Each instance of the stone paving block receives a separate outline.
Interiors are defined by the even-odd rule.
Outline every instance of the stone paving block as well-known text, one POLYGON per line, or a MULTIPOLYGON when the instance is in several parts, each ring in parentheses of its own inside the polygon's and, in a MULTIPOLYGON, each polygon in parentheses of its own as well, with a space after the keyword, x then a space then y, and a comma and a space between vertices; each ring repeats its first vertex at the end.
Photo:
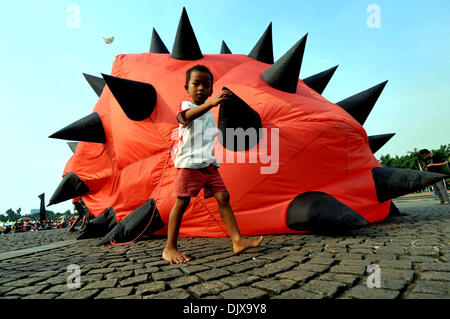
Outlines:
POLYGON ((116 279, 108 279, 110 280, 105 280, 94 282, 89 283, 88 285, 81 289, 84 290, 89 290, 107 288, 112 288, 116 285, 118 280, 116 279))
POLYGON ((338 282, 342 283, 349 287, 353 286, 357 281, 358 281, 359 277, 355 275, 346 274, 332 273, 324 273, 326 274, 322 274, 319 278, 321 280, 327 281, 338 282))
POLYGON ((418 255, 414 256, 404 255, 399 255, 399 258, 400 260, 409 261, 415 264, 418 263, 426 263, 437 262, 436 258, 435 257, 427 256, 422 256, 418 255))
POLYGON ((155 281, 166 281, 174 279, 183 275, 183 273, 178 269, 173 269, 169 271, 155 273, 151 274, 152 279, 155 281))
POLYGON ((281 272, 285 272, 291 269, 297 265, 298 264, 288 261, 286 261, 282 260, 256 269, 250 272, 253 276, 254 275, 266 278, 273 276, 281 272))
POLYGON ((152 282, 139 285, 136 288, 136 293, 140 295, 144 295, 157 293, 162 292, 165 290, 166 284, 164 281, 154 281, 156 282, 152 282))
POLYGON ((397 298, 400 294, 400 292, 395 290, 390 290, 379 288, 369 288, 365 285, 358 285, 350 289, 349 293, 346 293, 347 297, 351 298, 360 299, 393 299, 397 298))
MULTIPOLYGON (((45 293, 63 293, 71 291, 72 291, 76 288, 72 289, 67 286, 67 284, 60 284, 62 285, 58 285, 52 286, 44 291, 42 292, 45 293)), ((83 286, 82 282, 80 288, 84 287, 83 286)))
POLYGON ((330 266, 338 262, 337 261, 337 260, 333 258, 329 257, 312 257, 308 262, 308 264, 318 264, 323 265, 330 266))
POLYGON ((192 275, 196 273, 205 271, 210 270, 210 268, 206 266, 202 265, 195 265, 191 266, 189 265, 182 268, 180 268, 182 272, 188 275, 192 275))
POLYGON ((120 281, 119 283, 121 287, 125 287, 129 286, 136 285, 147 282, 149 280, 148 275, 149 274, 141 274, 143 275, 133 276, 120 281))
POLYGON ((49 287, 48 285, 42 285, 38 286, 31 286, 20 288, 16 288, 6 293, 5 295, 15 295, 24 296, 28 295, 37 294, 49 287))
POLYGON ((261 279, 257 276, 248 274, 244 273, 245 274, 237 274, 220 279, 220 280, 228 285, 232 288, 235 288, 239 286, 245 285, 249 285, 256 281, 258 281, 261 279))
POLYGON ((225 290, 229 289, 229 286, 224 283, 223 282, 218 280, 214 280, 189 287, 188 289, 195 298, 199 298, 210 295, 217 295, 221 292, 225 290))
POLYGON ((139 268, 134 270, 135 275, 150 274, 158 272, 160 269, 157 267, 142 267, 144 268, 139 268))
POLYGON ((364 256, 363 254, 353 253, 337 253, 335 256, 336 259, 341 260, 353 259, 358 260, 362 260, 364 256))
POLYGON ((442 272, 432 271, 429 271, 421 273, 420 278, 421 280, 430 281, 439 281, 450 282, 450 272, 442 272))
POLYGON ((258 258, 269 261, 272 263, 282 259, 285 257, 286 253, 287 252, 279 251, 274 251, 276 252, 272 252, 260 255, 258 258))
POLYGON ((261 267, 267 264, 267 260, 263 260, 258 258, 256 258, 245 262, 236 264, 229 266, 224 267, 224 269, 232 273, 240 273, 253 269, 261 267))
POLYGON ((346 288, 346 285, 340 282, 327 281, 318 279, 314 279, 305 284, 303 284, 299 287, 303 290, 308 291, 314 293, 319 293, 328 297, 332 297, 342 291, 346 288))
POLYGON ((117 279, 119 280, 124 279, 129 277, 133 274, 133 270, 130 270, 126 271, 116 271, 105 275, 106 279, 117 279))
POLYGON ((323 295, 314 293, 300 289, 294 289, 281 293, 283 294, 272 297, 272 299, 323 299, 326 297, 323 295))
POLYGON ((425 293, 440 294, 447 295, 450 291, 450 283, 448 282, 442 282, 426 281, 421 280, 417 281, 415 288, 414 286, 413 292, 421 293, 425 293))
POLYGON ((176 279, 169 282, 168 281, 168 285, 173 289, 178 288, 184 288, 200 283, 200 281, 198 277, 196 276, 181 276, 183 277, 176 278, 176 279))
POLYGON ((101 268, 97 269, 93 269, 87 273, 87 275, 100 274, 104 274, 111 273, 116 270, 114 269, 116 268, 101 268))
POLYGON ((167 261, 163 260, 155 260, 157 261, 148 262, 150 263, 145 263, 145 267, 155 267, 166 266, 170 264, 167 261))
POLYGON ((261 290, 249 287, 239 287, 224 291, 220 294, 224 299, 259 299, 268 298, 269 296, 267 293, 261 290))
POLYGON ((388 268, 406 270, 411 270, 412 268, 412 264, 410 261, 396 260, 384 260, 377 262, 381 269, 388 268))
POLYGON ((92 289, 90 290, 78 290, 66 292, 55 298, 58 299, 89 299, 96 295, 99 291, 99 289, 92 289))
POLYGON ((356 275, 364 275, 366 272, 366 266, 360 266, 354 265, 356 266, 348 265, 336 265, 332 267, 331 266, 330 272, 335 273, 353 274, 356 275))
POLYGON ((411 255, 426 256, 439 256, 439 250, 432 247, 427 247, 429 246, 425 247, 409 247, 408 250, 411 255))
POLYGON ((230 259, 231 258, 226 258, 228 259, 221 259, 213 262, 209 262, 208 265, 209 267, 218 268, 219 268, 230 265, 237 263, 235 261, 230 259))
POLYGON ((424 271, 433 271, 446 272, 450 272, 450 264, 448 263, 430 262, 426 262, 428 263, 422 263, 418 264, 416 268, 419 270, 424 271))
POLYGON ((318 274, 318 273, 302 270, 296 269, 278 274, 274 277, 281 279, 288 279, 296 282, 297 283, 301 282, 305 282, 319 275, 318 274))
POLYGON ((95 299, 110 299, 127 296, 131 294, 133 287, 124 287, 120 288, 108 288, 103 290, 100 294, 95 297, 95 299))
POLYGON ((317 264, 310 264, 308 261, 307 263, 298 265, 295 269, 309 271, 317 273, 322 273, 328 270, 330 267, 329 265, 317 264))
POLYGON ((257 282, 252 284, 251 287, 259 289, 267 292, 271 294, 279 294, 283 292, 292 288, 298 284, 294 281, 286 279, 270 279, 268 280, 259 281, 257 282))
POLYGON ((203 280, 206 281, 218 279, 222 278, 226 276, 230 275, 230 272, 224 269, 220 268, 221 269, 214 269, 202 272, 196 273, 196 277, 197 276, 203 280))
POLYGON ((2 286, 11 287, 9 286, 16 287, 26 287, 35 285, 37 283, 43 283, 45 278, 37 277, 32 277, 30 278, 23 278, 25 279, 16 280, 4 283, 2 286))
POLYGON ((382 279, 389 280, 405 280, 410 282, 414 280, 415 272, 411 270, 403 270, 388 268, 385 267, 383 268, 380 267, 381 272, 380 275, 382 279))
POLYGON ((382 253, 378 253, 378 252, 375 254, 367 255, 365 259, 372 262, 390 261, 394 261, 397 260, 397 256, 394 254, 382 253))
POLYGON ((143 299, 186 299, 190 298, 190 296, 185 290, 181 288, 177 288, 177 289, 170 290, 159 293, 146 296, 143 296, 143 299))

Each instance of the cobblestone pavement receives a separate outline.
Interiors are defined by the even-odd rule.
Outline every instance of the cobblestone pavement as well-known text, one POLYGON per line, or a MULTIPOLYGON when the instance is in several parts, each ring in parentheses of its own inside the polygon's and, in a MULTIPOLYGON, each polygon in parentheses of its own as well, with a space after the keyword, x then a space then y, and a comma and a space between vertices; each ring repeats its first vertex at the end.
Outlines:
MULTIPOLYGON (((389 299, 417 298, 422 299, 450 299, 450 206, 436 206, 434 200, 396 200, 400 211, 409 215, 392 218, 346 235, 333 236, 305 234, 283 235, 266 235, 262 246, 237 256, 232 256, 230 239, 224 238, 179 238, 180 249, 193 259, 187 264, 169 265, 160 258, 166 238, 147 238, 128 245, 107 247, 97 247, 98 239, 81 240, 71 245, 19 257, 0 260, 0 299, 7 299, 155 299, 269 299, 322 299, 326 298, 389 299), (68 272, 68 266, 73 264, 80 266, 80 287, 70 289, 67 283, 78 283, 71 277, 76 273, 68 272), (376 284, 377 273, 380 279, 380 288, 368 288, 367 283, 376 284), (375 272, 367 268, 371 264, 375 264, 375 272)), ((8 234, 0 236, 0 256, 6 252, 43 245, 58 241, 75 239, 78 235, 64 230, 53 230, 33 233, 8 234)))

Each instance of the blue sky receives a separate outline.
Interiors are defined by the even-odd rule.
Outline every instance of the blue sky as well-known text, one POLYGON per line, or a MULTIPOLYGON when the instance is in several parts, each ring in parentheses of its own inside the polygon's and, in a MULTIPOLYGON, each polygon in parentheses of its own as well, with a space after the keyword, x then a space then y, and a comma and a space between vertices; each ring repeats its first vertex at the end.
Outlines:
MULTIPOLYGON (((148 52, 153 26, 171 51, 182 7, 186 8, 203 53, 219 53, 222 39, 226 42, 233 53, 248 54, 267 27, 272 22, 275 61, 308 32, 308 39, 300 77, 304 78, 334 66, 340 65, 323 95, 332 102, 336 102, 384 81, 390 80, 364 126, 368 135, 396 133, 393 139, 375 154, 378 159, 382 154, 401 155, 414 148, 435 148, 449 143, 450 95, 450 24, 448 20, 450 2, 446 0, 416 1, 396 0, 300 0, 286 1, 250 0, 246 1, 184 0, 151 1, 135 0, 63 1, 59 0, 25 1, 1 2, 0 19, 1 43, 0 112, 2 149, 0 160, 0 213, 21 207, 24 214, 39 206, 38 195, 45 192, 47 203, 60 181, 65 164, 72 154, 65 141, 47 138, 54 132, 91 112, 98 98, 82 76, 82 72, 98 76, 102 73, 110 73, 115 56, 120 54, 148 52), (366 21, 373 12, 366 12, 370 4, 376 4, 380 10, 380 28, 369 28, 366 21), (79 27, 73 27, 75 11, 79 8, 79 27), (101 38, 115 36, 115 41, 108 46, 101 38)), ((72 210, 71 201, 49 207, 55 211, 72 210)))

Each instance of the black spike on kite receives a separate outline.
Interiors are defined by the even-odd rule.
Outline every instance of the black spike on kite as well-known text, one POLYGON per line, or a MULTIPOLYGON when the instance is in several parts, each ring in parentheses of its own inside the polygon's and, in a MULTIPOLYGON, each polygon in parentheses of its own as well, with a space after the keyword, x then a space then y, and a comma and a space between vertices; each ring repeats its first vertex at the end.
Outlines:
POLYGON ((368 136, 369 145, 372 152, 373 153, 377 152, 380 148, 386 144, 395 134, 396 133, 391 133, 387 134, 382 134, 378 135, 368 136))
POLYGON ((262 73, 262 77, 265 82, 274 88, 289 93, 296 93, 297 86, 304 52, 307 38, 307 34, 301 39, 296 44, 271 66, 262 73))
POLYGON ((185 8, 183 8, 182 14, 179 23, 173 47, 171 56, 175 59, 182 60, 197 60, 203 58, 203 56, 194 32, 190 22, 185 8))
POLYGON ((153 27, 151 42, 150 51, 148 52, 153 53, 166 54, 170 53, 169 51, 161 39, 159 35, 153 27))
POLYGON ((104 80, 104 79, 84 73, 83 74, 84 76, 87 81, 92 88, 94 90, 98 97, 100 97, 104 88, 106 84, 104 80))
POLYGON ((332 77, 338 67, 338 65, 329 69, 314 75, 307 78, 303 79, 303 82, 309 87, 315 91, 320 94, 322 94, 332 77))
POLYGON ((220 54, 232 54, 231 50, 230 50, 225 42, 226 41, 222 41, 221 50, 220 49, 220 54))
POLYGON ((102 74, 111 92, 129 119, 136 121, 141 121, 149 117, 152 113, 156 105, 157 94, 155 89, 151 84, 130 80, 120 78, 102 74))
POLYGON ((78 142, 67 142, 68 146, 69 146, 73 153, 75 153, 76 149, 78 145, 78 142))
POLYGON ((113 241, 119 243, 127 242, 135 240, 145 233, 148 234, 152 233, 164 227, 164 224, 157 209, 155 200, 152 197, 136 209, 127 216, 108 233, 104 237, 97 245, 108 245, 113 241))
POLYGON ((51 138, 55 138, 59 139, 81 141, 99 143, 105 143, 106 138, 103 125, 100 117, 97 112, 93 112, 87 116, 71 124, 49 136, 51 138))
POLYGON ((306 192, 296 197, 290 204, 287 211, 287 226, 293 230, 307 230, 317 232, 334 232, 343 231, 361 228, 366 226, 370 223, 351 208, 336 199, 331 195, 321 192, 306 192))
POLYGON ((272 24, 271 22, 263 34, 249 54, 248 57, 252 58, 261 62, 272 64, 274 63, 273 51, 272 30, 272 24))
POLYGON ((362 125, 363 125, 375 104, 382 92, 388 81, 385 81, 373 87, 352 96, 337 103, 336 104, 340 106, 344 109, 358 121, 362 125))
POLYGON ((404 169, 381 167, 376 167, 372 169, 372 173, 375 184, 376 191, 379 202, 383 202, 391 199, 417 191, 423 189, 432 184, 447 177, 447 175, 436 173, 407 169, 404 169))
MULTIPOLYGON (((234 151, 241 151, 248 150, 258 144, 262 135, 260 131, 262 124, 260 115, 234 93, 229 99, 222 101, 219 111, 218 127, 222 134, 223 141, 219 140, 225 148, 234 151), (233 134, 230 139, 227 139, 227 128, 234 128, 233 132, 238 129, 246 131, 250 128, 249 134, 233 134), (245 136, 242 140, 239 136, 245 136)), ((231 90, 224 87, 223 89, 231 90)))
POLYGON ((49 202, 48 206, 62 202, 66 200, 74 198, 85 194, 89 192, 88 186, 75 174, 69 171, 64 177, 52 196, 49 202))

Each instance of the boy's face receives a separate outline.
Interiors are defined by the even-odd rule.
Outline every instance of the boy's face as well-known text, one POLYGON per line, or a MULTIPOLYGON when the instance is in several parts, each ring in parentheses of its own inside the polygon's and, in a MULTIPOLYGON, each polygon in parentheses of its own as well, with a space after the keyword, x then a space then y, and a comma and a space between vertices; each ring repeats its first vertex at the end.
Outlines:
POLYGON ((192 103, 196 105, 200 105, 204 103, 212 94, 212 86, 210 74, 194 70, 190 75, 190 78, 188 84, 187 90, 191 98, 192 103))

